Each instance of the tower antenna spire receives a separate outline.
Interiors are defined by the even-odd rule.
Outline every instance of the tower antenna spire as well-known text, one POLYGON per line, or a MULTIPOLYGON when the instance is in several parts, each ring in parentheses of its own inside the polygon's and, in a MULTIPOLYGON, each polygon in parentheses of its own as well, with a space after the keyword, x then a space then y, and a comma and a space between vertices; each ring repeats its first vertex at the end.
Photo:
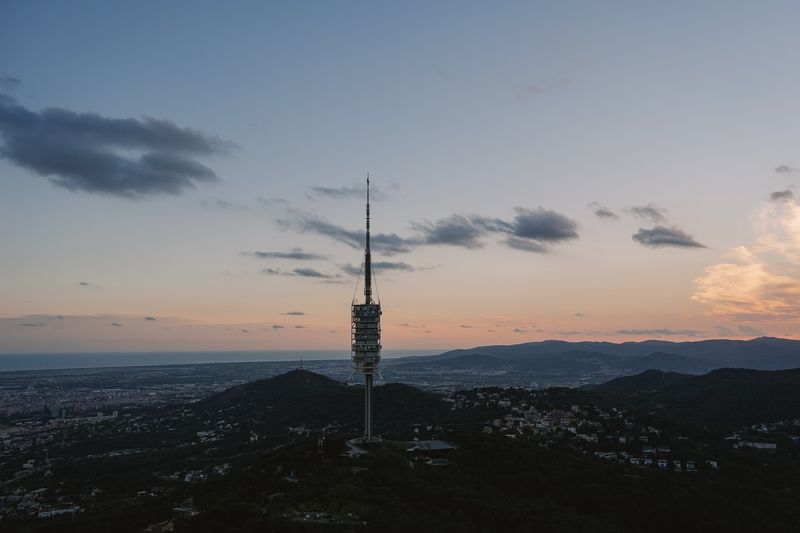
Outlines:
POLYGON ((365 277, 364 287, 365 303, 370 305, 372 302, 372 268, 371 261, 370 238, 370 199, 369 192, 370 184, 369 173, 367 173, 366 186, 366 230, 364 267, 365 277))

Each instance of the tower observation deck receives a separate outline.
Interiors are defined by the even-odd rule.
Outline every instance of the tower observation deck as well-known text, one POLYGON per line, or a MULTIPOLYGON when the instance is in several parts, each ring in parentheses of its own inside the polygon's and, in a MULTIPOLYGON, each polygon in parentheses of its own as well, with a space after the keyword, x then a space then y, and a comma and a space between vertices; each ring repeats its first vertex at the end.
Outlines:
POLYGON ((366 230, 364 260, 364 302, 360 303, 354 298, 351 310, 351 341, 353 368, 355 373, 364 375, 365 381, 365 415, 364 440, 368 441, 372 440, 372 389, 375 374, 379 371, 381 345, 380 340, 380 318, 382 313, 380 302, 373 299, 372 288, 372 270, 370 244, 370 218, 369 179, 368 175, 366 193, 366 230))

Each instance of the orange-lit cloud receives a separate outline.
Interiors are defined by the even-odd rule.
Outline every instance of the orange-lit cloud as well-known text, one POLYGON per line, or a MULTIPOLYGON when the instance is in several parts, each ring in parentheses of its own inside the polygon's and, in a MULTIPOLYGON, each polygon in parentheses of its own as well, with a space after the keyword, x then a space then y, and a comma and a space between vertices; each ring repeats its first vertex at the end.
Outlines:
POLYGON ((756 240, 754 244, 735 247, 726 254, 730 261, 707 267, 703 275, 695 280, 694 300, 709 305, 712 314, 733 316, 745 319, 777 319, 795 321, 800 310, 800 206, 794 198, 784 198, 764 205, 755 216, 756 240))

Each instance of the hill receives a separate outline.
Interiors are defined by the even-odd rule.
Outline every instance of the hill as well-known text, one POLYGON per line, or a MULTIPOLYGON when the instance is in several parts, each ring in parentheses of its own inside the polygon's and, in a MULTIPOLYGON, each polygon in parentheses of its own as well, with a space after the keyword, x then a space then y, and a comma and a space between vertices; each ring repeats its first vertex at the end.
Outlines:
POLYGON ((647 371, 640 374, 616 379, 592 389, 594 393, 623 400, 629 405, 640 409, 655 410, 674 419, 703 426, 729 429, 737 426, 797 418, 800 413, 800 369, 772 371, 727 368, 715 370, 704 375, 694 376, 656 371, 647 371))
POLYGON ((602 342, 572 342, 552 340, 511 345, 494 345, 449 351, 435 356, 417 357, 398 360, 397 364, 451 364, 444 361, 465 361, 465 357, 493 358, 515 367, 557 368, 561 357, 573 361, 569 366, 575 366, 574 361, 582 359, 598 361, 616 368, 629 368, 634 370, 653 369, 694 373, 722 367, 740 367, 767 370, 776 370, 800 367, 800 341, 766 337, 761 337, 749 340, 710 340, 683 342, 675 342, 656 340, 620 343, 602 342))
MULTIPOLYGON (((288 426, 299 426, 320 427, 333 423, 348 431, 363 424, 363 386, 349 386, 324 376, 305 370, 298 369, 285 374, 240 385, 214 395, 196 405, 195 410, 199 413, 207 415, 223 412, 228 416, 241 420, 251 420, 261 428, 268 431, 282 429, 288 426)), ((440 397, 403 384, 390 383, 375 387, 373 395, 376 432, 402 424, 429 422, 431 418, 448 411, 448 406, 440 397)))

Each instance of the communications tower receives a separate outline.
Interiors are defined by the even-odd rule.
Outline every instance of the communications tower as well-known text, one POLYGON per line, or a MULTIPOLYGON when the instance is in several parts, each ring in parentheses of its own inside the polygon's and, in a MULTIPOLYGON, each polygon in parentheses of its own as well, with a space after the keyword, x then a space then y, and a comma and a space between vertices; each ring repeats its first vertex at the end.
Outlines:
POLYGON ((354 373, 365 375, 365 412, 364 441, 372 441, 372 390, 374 377, 379 371, 381 345, 380 340, 380 317, 382 313, 380 302, 373 299, 372 288, 372 270, 370 244, 370 212, 369 189, 369 175, 367 175, 366 200, 366 230, 364 260, 364 303, 357 303, 358 298, 354 297, 351 312, 352 357, 354 373))

